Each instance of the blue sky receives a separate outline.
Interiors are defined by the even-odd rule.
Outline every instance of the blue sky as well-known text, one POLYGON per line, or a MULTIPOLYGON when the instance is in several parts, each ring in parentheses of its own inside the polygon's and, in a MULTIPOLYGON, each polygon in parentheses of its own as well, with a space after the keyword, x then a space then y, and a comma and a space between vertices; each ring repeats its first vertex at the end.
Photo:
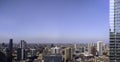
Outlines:
POLYGON ((0 0, 0 41, 5 42, 3 41, 8 42, 8 39, 11 38, 15 39, 15 42, 20 42, 17 40, 24 39, 28 42, 54 42, 58 43, 65 42, 71 43, 70 42, 76 43, 85 42, 95 42, 99 40, 106 42, 108 42, 109 36, 109 0, 0 0), (66 41, 61 41, 64 40, 66 41))

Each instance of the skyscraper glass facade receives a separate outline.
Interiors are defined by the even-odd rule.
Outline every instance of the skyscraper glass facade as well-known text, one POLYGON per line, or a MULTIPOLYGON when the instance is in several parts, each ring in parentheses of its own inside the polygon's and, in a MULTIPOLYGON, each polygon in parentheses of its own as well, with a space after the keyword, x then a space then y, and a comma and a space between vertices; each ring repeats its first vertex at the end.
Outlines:
POLYGON ((110 62, 120 62, 120 0, 110 0, 110 62))

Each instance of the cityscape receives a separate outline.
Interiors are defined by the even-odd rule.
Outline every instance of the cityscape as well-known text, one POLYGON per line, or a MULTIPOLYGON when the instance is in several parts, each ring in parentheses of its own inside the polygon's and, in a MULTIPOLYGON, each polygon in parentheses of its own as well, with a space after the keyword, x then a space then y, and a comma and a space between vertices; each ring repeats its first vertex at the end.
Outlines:
POLYGON ((1 0, 0 3, 0 55, 0 62, 120 62, 120 0, 94 0, 90 1, 86 0, 57 0, 59 1, 53 0, 35 0, 37 1, 29 0, 31 1, 25 0, 19 0, 3 1, 1 0))
POLYGON ((57 44, 50 44, 52 43, 44 44, 32 44, 34 43, 30 44, 25 41, 26 40, 22 40, 17 44, 15 44, 13 43, 14 39, 10 39, 9 42, 9 44, 5 44, 5 43, 0 44, 0 50, 2 54, 0 56, 1 59, 5 61, 3 62, 101 62, 101 61, 105 62, 109 62, 109 44, 106 44, 101 41, 97 41, 97 43, 94 43, 90 42, 92 43, 80 44, 63 44, 65 43, 57 44))

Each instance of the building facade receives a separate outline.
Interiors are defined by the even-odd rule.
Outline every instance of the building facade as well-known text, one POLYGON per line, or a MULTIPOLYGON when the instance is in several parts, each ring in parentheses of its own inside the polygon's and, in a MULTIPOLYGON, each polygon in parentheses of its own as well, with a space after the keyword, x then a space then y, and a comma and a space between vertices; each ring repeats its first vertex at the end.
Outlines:
POLYGON ((98 55, 100 55, 100 57, 103 53, 103 42, 102 41, 98 41, 97 43, 97 47, 98 55))
POLYGON ((13 39, 10 39, 9 41, 9 45, 8 49, 9 51, 7 55, 8 57, 7 61, 12 62, 12 58, 13 46, 13 39))
POLYGON ((22 39, 19 45, 19 48, 17 50, 17 59, 18 61, 26 59, 26 53, 25 49, 27 45, 25 41, 23 40, 22 39))
POLYGON ((110 0, 110 62, 120 62, 120 0, 110 0))

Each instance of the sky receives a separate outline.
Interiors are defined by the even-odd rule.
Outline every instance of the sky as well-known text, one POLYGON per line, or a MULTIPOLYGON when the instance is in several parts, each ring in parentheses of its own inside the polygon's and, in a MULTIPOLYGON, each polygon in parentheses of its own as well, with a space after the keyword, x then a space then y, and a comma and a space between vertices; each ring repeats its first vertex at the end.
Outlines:
POLYGON ((43 43, 79 43, 96 42, 98 41, 109 42, 109 0, 0 0, 0 42, 9 42, 9 39, 12 38, 14 39, 14 42, 18 42, 21 40, 26 40, 29 44, 29 42, 32 43, 36 42, 43 43))

